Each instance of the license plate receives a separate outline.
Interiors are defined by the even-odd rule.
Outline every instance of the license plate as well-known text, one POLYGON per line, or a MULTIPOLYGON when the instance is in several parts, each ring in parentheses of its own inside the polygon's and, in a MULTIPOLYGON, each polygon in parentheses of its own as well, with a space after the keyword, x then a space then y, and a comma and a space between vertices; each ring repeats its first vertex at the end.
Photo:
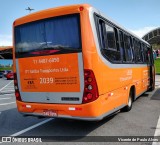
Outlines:
POLYGON ((43 110, 43 115, 46 116, 50 117, 54 117, 58 116, 58 115, 57 111, 51 110, 43 110))

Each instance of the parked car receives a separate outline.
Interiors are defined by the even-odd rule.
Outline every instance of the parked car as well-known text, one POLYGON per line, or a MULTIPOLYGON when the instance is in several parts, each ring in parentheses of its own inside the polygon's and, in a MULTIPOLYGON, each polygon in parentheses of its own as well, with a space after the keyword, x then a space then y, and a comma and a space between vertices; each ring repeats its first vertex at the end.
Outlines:
POLYGON ((14 75, 12 71, 10 72, 9 72, 4 76, 8 79, 7 80, 15 78, 14 77, 14 75))
POLYGON ((0 73, 0 78, 4 77, 3 76, 3 73, 1 71, 0 73))
POLYGON ((4 70, 3 74, 4 76, 5 78, 6 76, 9 72, 13 72, 10 70, 4 70))

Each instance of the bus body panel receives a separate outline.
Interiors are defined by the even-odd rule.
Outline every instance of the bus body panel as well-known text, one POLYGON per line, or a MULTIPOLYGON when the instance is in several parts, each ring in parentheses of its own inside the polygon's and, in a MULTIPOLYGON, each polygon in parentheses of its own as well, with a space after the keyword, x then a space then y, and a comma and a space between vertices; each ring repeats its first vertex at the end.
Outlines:
MULTIPOLYGON (((52 117, 57 117, 77 119, 88 120, 101 120, 106 116, 122 108, 127 105, 128 101, 128 97, 130 92, 131 87, 135 88, 135 99, 140 95, 145 92, 148 88, 150 83, 150 77, 149 72, 150 68, 148 64, 114 64, 105 59, 100 52, 100 48, 98 40, 96 27, 94 17, 94 13, 101 14, 97 10, 87 5, 76 5, 78 6, 60 8, 47 10, 42 13, 37 13, 20 19, 14 22, 15 25, 19 25, 33 21, 50 17, 75 13, 80 13, 81 30, 82 50, 81 59, 78 59, 79 66, 79 75, 81 92, 78 94, 80 99, 79 102, 73 102, 71 101, 66 104, 62 104, 62 101, 57 98, 55 102, 54 97, 57 96, 58 98, 58 93, 49 92, 21 92, 22 100, 24 101, 17 101, 18 111, 28 115, 45 116, 43 111, 48 110, 57 111, 58 116, 49 116, 52 117), (88 69, 92 70, 95 76, 97 84, 99 96, 95 101, 86 104, 82 104, 83 91, 84 87, 84 77, 83 70, 88 69), (47 102, 47 94, 49 97, 51 101, 47 102), (82 11, 79 10, 80 7, 84 7, 82 11), (38 97, 42 99, 37 100, 38 97)), ((76 94, 73 92, 70 94, 60 92, 60 97, 67 95, 74 97, 76 94)), ((20 76, 18 76, 18 84, 22 83, 21 82, 20 76)), ((14 64, 14 71, 17 72, 21 69, 16 69, 14 64)), ((18 63, 17 59, 14 63, 18 63)))
POLYGON ((113 107, 113 100, 109 100, 111 99, 109 97, 107 102, 106 99, 106 95, 103 95, 100 97, 95 101, 90 103, 84 104, 77 104, 79 105, 71 104, 60 104, 62 105, 56 104, 47 104, 31 103, 27 103, 19 101, 17 101, 18 111, 25 115, 45 116, 47 116, 44 114, 44 110, 56 111, 56 115, 58 116, 49 116, 52 117, 66 118, 73 119, 93 121, 100 120, 114 112, 117 111, 125 106, 127 104, 121 104, 121 106, 117 107, 118 108, 113 107))
MULTIPOLYGON (((24 20, 33 20, 31 23, 27 23, 21 26, 20 24, 24 18, 19 20, 15 21, 14 25, 16 26, 15 30, 15 34, 17 37, 16 41, 21 41, 16 43, 17 54, 16 63, 16 68, 18 84, 21 97, 22 101, 27 102, 51 103, 76 104, 81 104, 83 95, 84 87, 84 72, 82 51, 78 50, 75 47, 74 49, 69 46, 69 43, 76 47, 80 47, 81 43, 75 40, 73 32, 74 28, 77 31, 79 23, 78 22, 78 9, 72 8, 64 13, 68 16, 63 15, 58 17, 59 11, 55 9, 52 17, 48 19, 39 19, 36 23, 33 18, 36 15, 30 16, 26 16, 24 20), (50 29, 53 29, 53 35, 56 34, 59 35, 53 39, 53 42, 50 42, 52 37, 50 36, 43 39, 42 34, 51 31, 50 29), (26 38, 29 37, 32 33, 38 38, 29 38, 29 41, 33 40, 33 44, 32 42, 28 42, 26 38), (40 49, 39 44, 46 47, 46 46, 51 48, 40 49), (64 40, 59 40, 58 37, 65 35, 64 40), (66 25, 72 27, 68 30, 64 27, 66 22, 66 25), (59 44, 59 42, 68 43, 68 44, 64 45, 59 44), (37 51, 35 50, 31 51, 34 47, 38 47, 37 51), (71 37, 73 42, 68 41, 71 37), (48 52, 54 53, 49 55, 48 56, 48 52), (57 41, 57 45, 53 45, 53 44, 57 41), (61 32, 62 27, 65 31, 61 32), (59 33, 63 34, 58 34, 57 29, 59 29, 59 33), (41 29, 41 33, 37 32, 41 29), (34 39, 37 40, 37 42, 34 42, 34 39), (38 39, 43 42, 38 42, 38 39), (75 14, 72 15, 73 10, 75 14), (65 40, 66 36, 69 37, 65 40), (44 40, 47 38, 48 41, 44 40), (52 46, 50 43, 53 43, 52 46), (35 31, 34 33, 31 31, 35 31), (20 38, 20 34, 22 35, 20 38), (42 41, 46 41, 46 43, 42 41), (23 45, 23 49, 21 48, 23 45), (34 34, 37 33, 37 35, 34 34)), ((50 15, 52 11, 45 13, 46 18, 50 15)), ((80 33, 79 35, 76 31, 75 35, 79 40, 80 33)), ((41 15, 37 14, 36 17, 42 17, 41 15)))
POLYGON ((84 86, 84 81, 82 53, 76 53, 72 54, 65 54, 61 55, 45 56, 38 57, 24 58, 16 59, 17 75, 18 82, 19 86, 19 90, 21 95, 22 101, 27 102, 31 102, 52 103, 57 103, 76 104, 80 104, 82 103, 82 99, 84 86), (59 62, 56 62, 52 61, 56 58, 58 58, 59 62))

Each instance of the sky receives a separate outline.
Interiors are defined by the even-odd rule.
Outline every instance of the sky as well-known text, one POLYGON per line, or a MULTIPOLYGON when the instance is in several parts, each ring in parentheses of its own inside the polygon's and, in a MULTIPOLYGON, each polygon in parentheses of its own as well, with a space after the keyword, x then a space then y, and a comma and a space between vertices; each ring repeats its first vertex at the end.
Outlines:
POLYGON ((15 19, 16 19, 29 14, 29 12, 25 9, 28 7, 35 9, 34 12, 50 8, 67 5, 87 3, 91 5, 100 11, 104 14, 120 24, 140 37, 144 36, 146 33, 157 27, 160 27, 160 14, 159 10, 160 6, 160 0, 0 0, 0 46, 5 46, 12 45, 12 25, 15 19))
POLYGON ((12 65, 13 63, 13 61, 9 59, 5 60, 7 59, 2 60, 4 59, 0 59, 0 64, 5 66, 8 65, 12 65))

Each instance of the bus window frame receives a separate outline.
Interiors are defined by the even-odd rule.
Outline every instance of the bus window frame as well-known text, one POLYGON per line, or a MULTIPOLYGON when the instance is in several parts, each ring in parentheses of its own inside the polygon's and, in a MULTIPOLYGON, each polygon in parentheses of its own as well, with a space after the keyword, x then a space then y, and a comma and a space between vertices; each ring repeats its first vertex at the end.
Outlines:
MULTIPOLYGON (((148 64, 147 60, 148 62, 147 58, 145 63, 142 56, 142 60, 141 62, 137 62, 136 60, 135 45, 135 41, 138 41, 140 44, 140 49, 141 47, 141 43, 143 43, 146 48, 150 47, 149 45, 145 43, 141 40, 134 36, 135 35, 130 34, 126 31, 115 24, 111 22, 107 19, 100 15, 95 12, 94 11, 93 17, 94 15, 94 20, 95 24, 97 37, 98 39, 98 43, 100 50, 101 53, 104 58, 111 63, 116 64, 135 64, 139 65, 144 64, 148 64), (99 26, 99 20, 101 20, 108 24, 115 29, 116 29, 116 31, 118 35, 116 39, 116 46, 118 46, 120 52, 121 57, 121 61, 113 61, 107 58, 104 55, 102 51, 102 40, 100 35, 99 26), (123 50, 123 55, 120 49, 121 47, 120 37, 120 33, 128 35, 128 36, 130 39, 130 44, 132 52, 133 57, 132 61, 124 61, 124 56, 125 58, 124 54, 125 53, 124 51, 124 47, 123 50), (118 45, 117 44, 118 42, 118 45)), ((112 51, 118 51, 118 49, 114 50, 112 48, 112 51)), ((124 46, 124 41, 122 42, 123 44, 124 46)))
MULTIPOLYGON (((78 35, 79 39, 79 45, 80 43, 79 49, 76 49, 71 52, 67 52, 70 53, 75 53, 79 52, 78 53, 82 52, 82 32, 81 28, 82 30, 81 17, 80 13, 72 13, 70 14, 64 15, 52 17, 44 18, 45 19, 40 19, 27 23, 25 23, 21 25, 15 26, 13 32, 14 30, 14 44, 16 44, 16 39, 17 39, 15 34, 16 30, 18 27, 24 25, 22 26, 27 25, 31 23, 44 22, 45 22, 49 20, 50 22, 50 20, 62 17, 67 18, 68 16, 72 16, 75 15, 78 19, 79 23, 77 24, 79 24, 78 29, 79 37, 78 35)), ((30 57, 41 56, 45 56, 50 55, 52 54, 43 54, 43 53, 39 55, 31 54, 30 55, 30 56, 25 55, 27 54, 22 54, 22 57, 21 55, 19 56, 16 51, 16 46, 15 49, 15 57, 18 58, 25 58, 30 57)), ((59 54, 58 52, 55 53, 51 55, 54 55, 59 54)), ((64 52, 59 53, 62 54, 66 54, 66 52, 62 53, 64 52)))
MULTIPOLYGON (((96 28, 96 32, 98 39, 100 50, 101 53, 104 58, 108 61, 114 64, 122 64, 121 53, 119 48, 117 47, 121 46, 119 44, 119 38, 118 34, 119 35, 118 31, 119 29, 114 25, 107 20, 101 16, 95 13, 94 12, 94 17, 96 28), (106 45, 107 47, 105 48, 103 48, 102 35, 100 37, 101 31, 100 33, 100 28, 99 24, 101 24, 98 22, 103 21, 105 25, 106 25, 106 24, 114 29, 114 33, 115 43, 116 49, 112 49, 108 48, 108 45, 107 43, 106 45), (106 56, 103 51, 103 49, 109 50, 112 51, 119 52, 120 54, 120 60, 118 61, 114 61, 110 59, 107 57, 106 56), (117 33, 117 37, 116 38, 115 33, 117 33), (118 42, 118 46, 117 44, 118 42)), ((103 35, 106 37, 108 36, 103 35)))
POLYGON ((135 62, 136 64, 144 64, 143 57, 141 56, 141 53, 139 53, 139 52, 141 52, 141 41, 138 40, 138 39, 134 38, 134 41, 133 41, 133 47, 134 47, 135 62), (140 55, 141 61, 137 61, 137 57, 136 58, 137 54, 139 54, 140 55), (139 45, 139 49, 135 48, 137 46, 139 45), (138 50, 138 53, 137 53, 137 50, 138 50), (137 50, 136 49, 137 49, 137 50), (139 50, 140 49, 140 50, 139 50))
POLYGON ((132 46, 133 42, 131 42, 132 38, 132 36, 121 30, 119 30, 120 34, 119 32, 119 37, 121 37, 120 35, 122 34, 122 42, 120 38, 120 43, 119 41, 120 45, 121 49, 122 47, 123 53, 123 57, 122 55, 123 61, 123 63, 126 64, 134 64, 135 63, 134 59, 135 61, 134 56, 134 51, 132 46), (124 39, 124 36, 128 37, 128 38, 130 42, 129 41, 130 48, 132 55, 132 60, 131 61, 127 61, 126 58, 126 49, 127 51, 124 39), (122 43, 123 45, 124 46, 121 45, 122 43))

